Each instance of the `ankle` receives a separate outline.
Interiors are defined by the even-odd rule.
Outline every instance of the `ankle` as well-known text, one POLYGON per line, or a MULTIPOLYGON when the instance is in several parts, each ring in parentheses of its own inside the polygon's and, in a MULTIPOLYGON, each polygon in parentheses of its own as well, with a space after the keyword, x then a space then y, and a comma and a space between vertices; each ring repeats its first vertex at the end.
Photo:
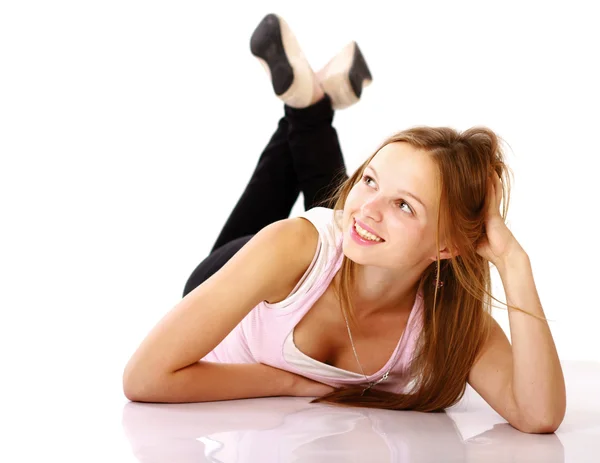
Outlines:
POLYGON ((310 104, 312 105, 322 100, 325 95, 325 94, 321 86, 317 75, 313 75, 313 92, 312 99, 310 104))

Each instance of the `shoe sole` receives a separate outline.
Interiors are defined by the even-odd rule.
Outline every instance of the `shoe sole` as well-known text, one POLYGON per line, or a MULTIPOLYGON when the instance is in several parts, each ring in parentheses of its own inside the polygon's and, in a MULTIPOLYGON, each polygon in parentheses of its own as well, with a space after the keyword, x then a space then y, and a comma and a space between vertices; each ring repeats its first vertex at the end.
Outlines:
POLYGON ((250 43, 250 49, 252 54, 257 57, 271 78, 273 89, 276 95, 286 103, 298 106, 307 106, 312 99, 313 87, 312 71, 301 50, 295 37, 286 22, 275 14, 269 14, 263 18, 252 35, 250 43))
POLYGON ((357 43, 354 43, 354 53, 349 73, 349 80, 352 88, 357 98, 360 98, 363 88, 369 85, 372 81, 372 76, 362 53, 357 43))
POLYGON ((327 64, 324 77, 321 84, 324 90, 332 99, 332 105, 334 109, 343 109, 354 104, 360 99, 363 89, 372 83, 372 76, 365 59, 357 43, 351 42, 327 64))

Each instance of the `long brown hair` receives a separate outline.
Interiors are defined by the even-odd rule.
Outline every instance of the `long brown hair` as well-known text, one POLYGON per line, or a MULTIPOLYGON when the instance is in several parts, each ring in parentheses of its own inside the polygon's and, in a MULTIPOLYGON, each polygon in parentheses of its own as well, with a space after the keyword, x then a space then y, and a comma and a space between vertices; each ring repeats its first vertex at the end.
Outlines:
MULTIPOLYGON (((440 412, 458 402, 464 394, 469 372, 490 333, 491 323, 491 299, 503 303, 491 295, 490 264, 476 252, 477 245, 485 236, 486 196, 490 174, 495 171, 502 181, 502 218, 506 220, 510 195, 510 168, 506 165, 500 137, 486 127, 474 127, 460 133, 451 128, 418 126, 397 133, 386 139, 368 159, 321 204, 338 211, 343 209, 350 190, 361 180, 365 168, 381 148, 390 143, 405 142, 428 153, 438 166, 440 192, 436 231, 436 243, 439 250, 440 236, 444 236, 448 248, 455 251, 454 257, 433 262, 424 272, 419 283, 423 291, 423 327, 419 335, 408 373, 412 381, 412 390, 396 393, 378 390, 376 385, 361 395, 366 386, 353 386, 341 388, 315 399, 310 403, 329 403, 349 406, 432 412, 440 412), (440 279, 444 284, 439 289, 437 283, 440 279)), ((350 296, 357 264, 344 256, 340 270, 340 286, 333 288, 351 325, 358 329, 350 296)), ((517 307, 505 304, 513 309, 528 313, 517 307)))

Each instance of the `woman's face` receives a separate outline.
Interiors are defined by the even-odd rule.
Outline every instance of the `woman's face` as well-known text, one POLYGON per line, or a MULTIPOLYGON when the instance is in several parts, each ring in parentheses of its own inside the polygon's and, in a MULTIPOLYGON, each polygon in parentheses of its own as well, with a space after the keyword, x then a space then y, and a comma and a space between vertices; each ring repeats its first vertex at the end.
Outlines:
MULTIPOLYGON (((436 256, 435 243, 435 228, 437 213, 438 190, 436 185, 437 167, 427 152, 415 148, 405 142, 397 142, 386 145, 378 152, 366 168, 361 179, 351 190, 345 204, 343 215, 343 251, 348 258, 359 264, 391 268, 395 268, 418 265, 426 259, 436 256), (373 245, 361 245, 353 238, 355 218, 364 228, 368 227, 384 241, 373 245)), ((428 260, 426 266, 432 261, 428 260)))

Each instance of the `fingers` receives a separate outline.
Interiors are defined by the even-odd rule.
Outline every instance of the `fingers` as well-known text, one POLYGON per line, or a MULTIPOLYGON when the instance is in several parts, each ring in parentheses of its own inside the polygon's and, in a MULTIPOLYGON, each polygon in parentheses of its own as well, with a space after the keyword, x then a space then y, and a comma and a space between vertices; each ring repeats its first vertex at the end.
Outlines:
POLYGON ((499 208, 501 200, 502 200, 502 183, 500 178, 496 172, 494 176, 495 180, 496 200, 498 208, 499 208))
POLYGON ((491 175, 491 180, 490 185, 491 184, 492 193, 491 197, 494 200, 490 202, 490 206, 492 213, 499 212, 499 209, 502 198, 502 185, 501 180, 498 174, 494 171, 491 175))

